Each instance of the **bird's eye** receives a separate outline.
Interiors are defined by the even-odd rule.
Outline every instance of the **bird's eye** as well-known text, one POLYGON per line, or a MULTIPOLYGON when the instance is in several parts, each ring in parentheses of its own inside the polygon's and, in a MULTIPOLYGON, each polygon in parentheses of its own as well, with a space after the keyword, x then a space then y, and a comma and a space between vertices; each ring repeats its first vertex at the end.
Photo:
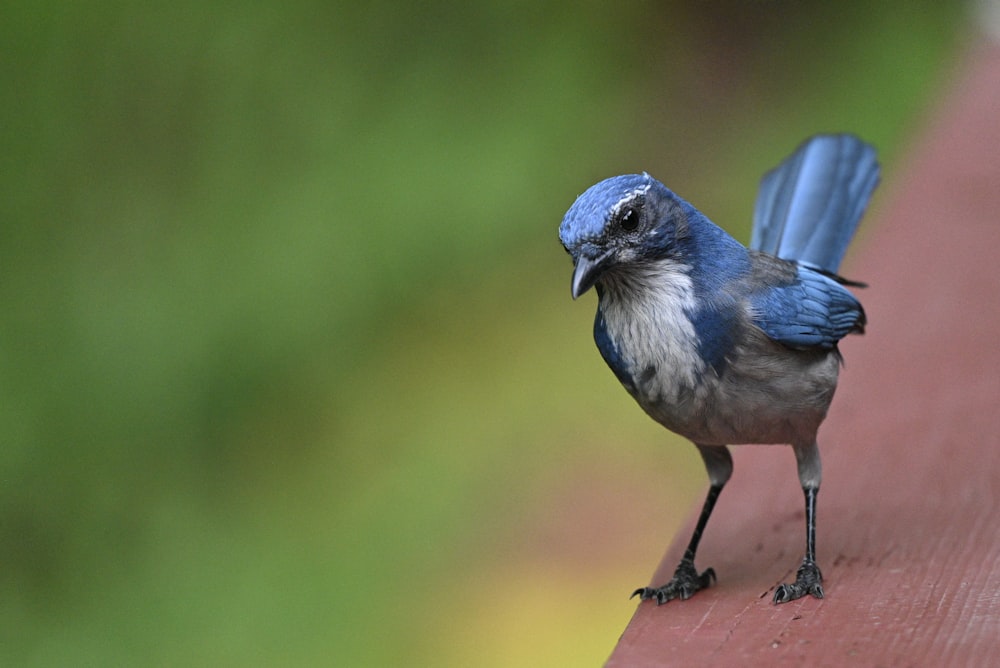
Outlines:
POLYGON ((619 224, 622 229, 628 232, 635 231, 638 227, 640 218, 639 213, 635 208, 627 207, 621 214, 619 218, 619 224))

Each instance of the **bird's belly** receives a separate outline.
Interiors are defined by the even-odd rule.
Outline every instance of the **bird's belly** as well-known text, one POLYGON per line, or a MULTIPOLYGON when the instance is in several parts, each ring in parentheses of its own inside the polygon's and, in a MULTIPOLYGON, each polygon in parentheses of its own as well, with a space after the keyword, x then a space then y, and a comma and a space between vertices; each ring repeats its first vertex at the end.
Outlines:
POLYGON ((646 378, 637 384, 633 395, 642 408, 655 420, 672 431, 702 445, 786 443, 812 443, 831 402, 836 385, 839 360, 834 352, 813 352, 797 354, 790 359, 786 348, 778 364, 769 364, 766 357, 754 356, 751 363, 736 360, 720 375, 706 373, 693 385, 669 382, 663 378, 646 378))

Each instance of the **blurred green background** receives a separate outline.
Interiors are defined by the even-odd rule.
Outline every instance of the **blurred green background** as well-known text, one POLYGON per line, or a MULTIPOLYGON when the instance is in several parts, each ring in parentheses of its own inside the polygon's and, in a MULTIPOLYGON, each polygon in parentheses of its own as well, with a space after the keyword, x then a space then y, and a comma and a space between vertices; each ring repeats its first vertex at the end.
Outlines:
POLYGON ((576 195, 600 178, 627 171, 648 170, 745 241, 758 177, 812 132, 849 129, 880 145, 889 185, 899 157, 971 35, 959 2, 637 2, 223 3, 7 3, 0 12, 2 46, 0 288, 0 664, 25 666, 108 665, 594 665, 604 661, 635 608, 626 595, 647 578, 706 485, 696 453, 644 417, 605 369, 589 337, 595 299, 569 300, 570 261, 557 243, 557 223, 576 195))

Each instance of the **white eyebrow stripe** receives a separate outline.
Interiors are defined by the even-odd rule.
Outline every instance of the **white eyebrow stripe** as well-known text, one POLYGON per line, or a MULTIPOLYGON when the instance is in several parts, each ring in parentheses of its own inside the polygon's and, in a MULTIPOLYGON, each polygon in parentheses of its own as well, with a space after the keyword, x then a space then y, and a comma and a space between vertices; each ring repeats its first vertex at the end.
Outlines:
POLYGON ((627 192, 611 208, 609 212, 611 217, 613 217, 619 212, 622 207, 638 198, 643 196, 648 192, 651 187, 652 183, 647 183, 642 186, 627 192))

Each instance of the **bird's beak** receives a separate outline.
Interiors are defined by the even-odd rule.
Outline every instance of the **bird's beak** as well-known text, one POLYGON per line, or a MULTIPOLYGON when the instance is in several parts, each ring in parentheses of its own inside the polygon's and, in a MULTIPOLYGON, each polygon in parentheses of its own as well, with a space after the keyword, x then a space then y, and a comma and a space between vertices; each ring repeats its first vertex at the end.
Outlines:
POLYGON ((608 251, 594 259, 589 259, 581 254, 576 260, 571 285, 571 293, 574 300, 588 291, 596 282, 605 269, 613 252, 608 251))

